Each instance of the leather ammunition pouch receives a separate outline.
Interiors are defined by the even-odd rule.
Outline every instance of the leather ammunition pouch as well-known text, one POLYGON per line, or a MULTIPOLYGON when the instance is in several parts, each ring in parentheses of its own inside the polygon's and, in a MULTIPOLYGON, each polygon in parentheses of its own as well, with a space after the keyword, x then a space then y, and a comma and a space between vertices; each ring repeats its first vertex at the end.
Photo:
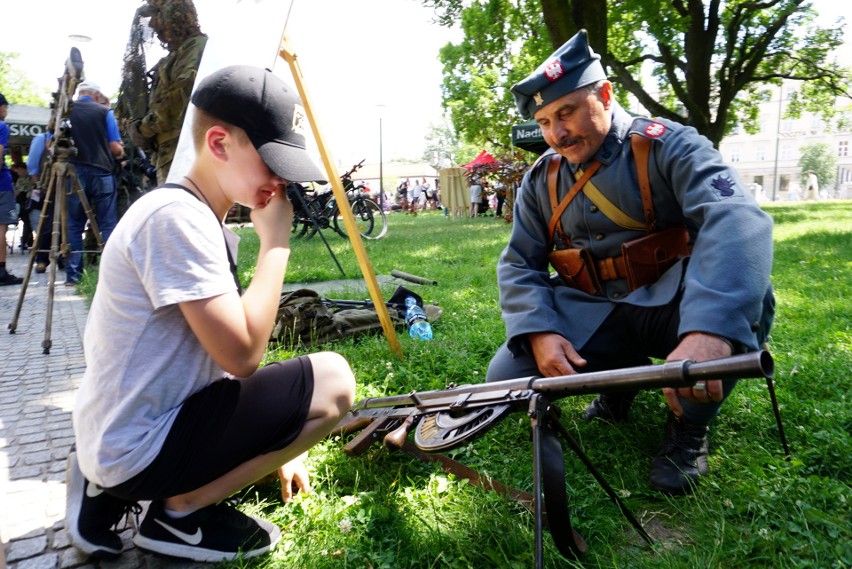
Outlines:
POLYGON ((589 294, 599 296, 603 294, 595 263, 589 250, 580 248, 570 248, 551 251, 548 258, 551 265, 566 285, 583 291, 589 294))
POLYGON ((691 252, 688 232, 685 227, 675 227, 652 233, 648 235, 622 244, 622 255, 626 269, 629 289, 633 291, 642 286, 656 282, 665 272, 681 259, 689 256, 691 252))
POLYGON ((622 256, 596 260, 587 249, 573 248, 552 251, 548 257, 551 265, 566 285, 596 296, 603 295, 602 283, 606 281, 626 278, 630 291, 655 282, 673 265, 690 254, 689 235, 685 227, 676 227, 653 233, 648 235, 622 244, 622 256))

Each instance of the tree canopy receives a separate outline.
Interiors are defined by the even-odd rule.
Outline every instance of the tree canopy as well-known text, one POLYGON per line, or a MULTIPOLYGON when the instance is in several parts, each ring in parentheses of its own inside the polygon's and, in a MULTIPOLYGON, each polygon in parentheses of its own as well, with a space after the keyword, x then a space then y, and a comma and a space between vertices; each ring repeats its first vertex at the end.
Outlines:
POLYGON ((739 123, 748 129, 756 124, 759 101, 768 98, 768 88, 786 79, 804 82, 797 104, 789 105, 792 113, 807 109, 828 118, 834 110, 834 97, 850 95, 850 72, 831 59, 833 51, 843 42, 843 22, 824 28, 815 23, 816 14, 807 0, 662 0, 658 2, 632 0, 421 0, 424 5, 434 9, 437 21, 443 25, 460 24, 465 38, 458 44, 447 44, 438 55, 444 66, 443 100, 454 126, 465 140, 504 147, 509 143, 510 126, 520 121, 509 88, 532 70, 580 29, 587 28, 592 47, 599 55, 622 103, 630 93, 650 114, 693 126, 717 146, 729 129, 739 123))
POLYGON ((814 171, 821 187, 834 186, 837 177, 837 173, 836 169, 837 159, 833 150, 829 145, 822 143, 815 143, 801 147, 801 155, 799 162, 803 179, 809 170, 814 171))
POLYGON ((19 53, 0 52, 0 91, 11 104, 25 104, 43 106, 47 104, 48 96, 39 89, 33 82, 26 78, 25 74, 15 66, 15 60, 19 57, 19 53))

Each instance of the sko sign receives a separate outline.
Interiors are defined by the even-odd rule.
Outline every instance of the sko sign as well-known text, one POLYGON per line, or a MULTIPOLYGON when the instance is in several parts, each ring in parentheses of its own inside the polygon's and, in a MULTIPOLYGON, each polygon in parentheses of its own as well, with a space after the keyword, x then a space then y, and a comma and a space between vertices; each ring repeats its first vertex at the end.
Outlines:
POLYGON ((44 132, 46 126, 37 124, 20 124, 10 123, 9 126, 10 132, 10 136, 29 137, 34 137, 44 132))

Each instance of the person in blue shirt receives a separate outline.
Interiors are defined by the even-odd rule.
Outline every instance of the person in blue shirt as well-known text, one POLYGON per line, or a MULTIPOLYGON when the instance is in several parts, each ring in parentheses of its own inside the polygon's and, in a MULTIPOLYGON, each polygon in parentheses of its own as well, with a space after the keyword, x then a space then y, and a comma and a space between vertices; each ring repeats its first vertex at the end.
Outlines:
MULTIPOLYGON (((43 211, 43 205, 45 197, 45 186, 48 182, 47 177, 41 178, 46 156, 47 148, 53 133, 46 131, 35 136, 31 141, 26 162, 28 175, 35 181, 36 187, 31 194, 29 201, 29 207, 30 223, 34 231, 38 231, 39 221, 43 211)), ((36 246, 38 250, 35 259, 35 273, 44 273, 49 262, 49 255, 48 250, 51 244, 51 237, 53 214, 53 205, 56 201, 52 198, 47 210, 45 220, 40 233, 36 237, 36 246)))
MULTIPOLYGON (((98 102, 101 92, 97 85, 89 81, 83 81, 78 87, 78 97, 70 113, 71 133, 77 152, 69 161, 75 166, 77 180, 92 210, 100 232, 102 240, 105 244, 117 222, 116 197, 115 160, 124 158, 124 149, 117 122, 112 110, 98 102)), ((77 192, 72 187, 67 200, 68 228, 68 240, 71 251, 66 266, 66 285, 76 285, 82 277, 83 259, 82 255, 83 243, 82 235, 88 219, 77 192)))
POLYGON ((8 113, 9 104, 4 95, 0 94, 0 286, 21 284, 23 279, 15 276, 6 270, 6 262, 7 248, 6 233, 9 225, 16 225, 18 221, 18 210, 15 195, 12 175, 5 159, 8 149, 10 131, 5 119, 8 113))

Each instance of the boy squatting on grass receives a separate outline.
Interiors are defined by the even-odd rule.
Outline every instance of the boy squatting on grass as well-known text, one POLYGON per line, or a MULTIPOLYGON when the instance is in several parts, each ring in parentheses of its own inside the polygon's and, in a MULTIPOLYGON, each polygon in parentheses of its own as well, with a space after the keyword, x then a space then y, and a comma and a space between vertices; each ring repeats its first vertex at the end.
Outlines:
POLYGON ((181 184, 167 184, 137 200, 117 226, 104 251, 84 339, 87 368, 78 393, 73 414, 76 445, 68 457, 66 527, 76 548, 100 558, 120 555, 123 543, 113 528, 136 501, 151 501, 133 541, 140 549, 204 562, 258 555, 273 550, 281 534, 274 524, 244 514, 222 500, 277 469, 287 500, 293 483, 306 492, 310 483, 302 460, 307 451, 330 432, 354 401, 354 374, 338 353, 319 353, 258 367, 272 329, 288 258, 292 207, 283 190, 289 182, 322 181, 323 175, 307 156, 302 128, 307 123, 297 95, 268 70, 232 65, 202 80, 191 99, 196 108, 192 125, 196 159, 181 184), (248 206, 260 245, 254 278, 241 297, 235 266, 237 237, 221 224, 234 202, 248 206))

